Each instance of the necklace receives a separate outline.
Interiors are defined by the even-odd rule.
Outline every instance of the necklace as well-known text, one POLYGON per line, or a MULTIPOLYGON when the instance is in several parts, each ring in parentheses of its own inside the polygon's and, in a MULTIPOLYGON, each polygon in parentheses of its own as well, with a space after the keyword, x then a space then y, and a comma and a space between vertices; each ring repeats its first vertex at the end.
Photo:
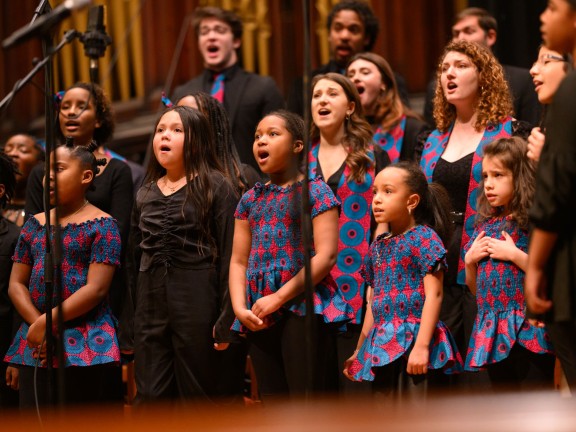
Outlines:
POLYGON ((65 221, 69 220, 71 218, 75 215, 79 213, 89 202, 89 201, 85 199, 84 203, 75 211, 71 214, 63 218, 60 223, 61 224, 65 221))
POLYGON ((391 233, 393 232, 389 232, 383 237, 386 239, 388 239, 392 237, 405 235, 408 232, 416 226, 414 225, 411 226, 403 231, 403 232, 396 234, 391 233))
POLYGON ((183 177, 175 182, 173 182, 171 186, 170 184, 169 186, 167 177, 165 176, 163 180, 164 180, 164 187, 168 189, 173 193, 180 187, 182 186, 182 179, 186 178, 184 177, 183 177))

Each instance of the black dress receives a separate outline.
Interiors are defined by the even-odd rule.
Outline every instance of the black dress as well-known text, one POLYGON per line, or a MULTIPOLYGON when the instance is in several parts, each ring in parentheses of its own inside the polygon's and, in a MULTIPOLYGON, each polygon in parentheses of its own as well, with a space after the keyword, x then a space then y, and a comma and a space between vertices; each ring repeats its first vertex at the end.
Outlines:
POLYGON ((444 276, 444 294, 440 316, 440 320, 448 326, 457 343, 459 351, 464 355, 467 351, 468 343, 472 330, 477 310, 476 299, 465 285, 457 284, 458 268, 465 210, 468 195, 469 181, 474 152, 473 152, 452 163, 440 157, 433 173, 433 181, 442 185, 446 189, 451 200, 453 231, 447 249, 447 260, 448 268, 444 276))
POLYGON ((183 399, 211 397, 215 395, 218 370, 218 358, 213 347, 214 341, 227 342, 231 340, 230 328, 234 317, 228 293, 228 277, 234 226, 234 213, 238 199, 233 188, 221 174, 215 171, 210 174, 214 197, 209 216, 211 239, 200 239, 201 227, 197 209, 185 201, 187 188, 183 187, 170 195, 163 195, 156 182, 149 182, 138 191, 133 215, 132 238, 138 249, 136 256, 140 256, 138 280, 136 291, 134 324, 136 381, 139 401, 179 398, 183 399))

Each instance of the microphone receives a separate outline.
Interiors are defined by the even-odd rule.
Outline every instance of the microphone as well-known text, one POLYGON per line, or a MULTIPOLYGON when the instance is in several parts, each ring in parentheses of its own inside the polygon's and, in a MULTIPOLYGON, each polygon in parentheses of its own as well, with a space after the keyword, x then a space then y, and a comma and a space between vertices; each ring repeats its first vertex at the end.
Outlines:
POLYGON ((42 36, 46 34, 67 17, 69 16, 72 10, 82 8, 91 3, 91 0, 65 0, 62 4, 57 7, 51 12, 41 16, 31 24, 16 31, 10 36, 3 41, 2 45, 5 49, 25 41, 33 37, 42 36))
POLYGON ((80 36, 80 40, 84 46, 85 55, 90 58, 90 74, 91 82, 98 83, 99 74, 98 67, 98 59, 104 55, 107 47, 112 42, 111 38, 106 32, 104 22, 104 6, 95 6, 89 9, 87 31, 80 36))

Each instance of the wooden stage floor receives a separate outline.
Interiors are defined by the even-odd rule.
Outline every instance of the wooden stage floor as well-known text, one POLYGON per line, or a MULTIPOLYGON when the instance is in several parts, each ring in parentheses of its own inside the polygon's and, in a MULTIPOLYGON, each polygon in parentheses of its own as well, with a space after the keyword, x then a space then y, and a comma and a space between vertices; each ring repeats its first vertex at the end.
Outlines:
POLYGON ((486 431, 556 432, 576 431, 576 398, 562 397, 558 391, 537 393, 480 394, 470 395, 431 395, 424 404, 412 404, 405 401, 397 405, 391 406, 371 397, 340 400, 332 398, 309 401, 280 401, 272 405, 254 405, 246 407, 225 407, 213 405, 193 404, 178 406, 157 405, 113 411, 105 407, 87 407, 71 409, 61 412, 44 413, 42 427, 38 422, 35 412, 0 414, 0 431, 56 431, 95 432, 136 431, 140 432, 203 431, 235 431, 239 432, 290 431, 320 431, 343 432, 390 431, 463 432, 486 431))

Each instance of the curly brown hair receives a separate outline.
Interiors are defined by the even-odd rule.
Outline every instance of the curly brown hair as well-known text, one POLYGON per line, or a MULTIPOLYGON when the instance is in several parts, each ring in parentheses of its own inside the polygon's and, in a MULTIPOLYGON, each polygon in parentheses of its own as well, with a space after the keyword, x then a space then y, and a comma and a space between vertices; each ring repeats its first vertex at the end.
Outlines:
MULTIPOLYGON (((351 81, 346 77, 340 74, 331 72, 331 73, 316 75, 312 81, 311 86, 312 90, 320 80, 325 79, 334 82, 342 87, 349 102, 353 102, 355 107, 348 119, 344 123, 344 144, 348 151, 346 162, 351 171, 351 180, 362 182, 368 169, 374 165, 374 160, 370 156, 372 139, 373 135, 370 124, 364 119, 362 107, 358 91, 351 81)), ((320 139, 320 131, 313 121, 310 127, 310 136, 313 141, 320 139)))
MULTIPOLYGON (((522 229, 528 229, 529 223, 528 212, 531 205, 535 190, 535 178, 536 164, 526 156, 528 150, 526 141, 522 138, 514 136, 515 137, 503 138, 494 141, 485 146, 483 150, 483 157, 497 158, 504 167, 512 172, 513 182, 513 196, 508 206, 509 212, 517 222, 522 229)), ((501 214, 504 208, 493 208, 489 203, 484 192, 484 179, 482 179, 478 188, 479 191, 477 205, 477 213, 476 222, 480 223, 486 220, 501 214)))
POLYGON ((441 85, 442 63, 447 54, 451 52, 458 52, 467 56, 477 69, 479 76, 478 82, 479 92, 477 105, 475 109, 477 117, 474 127, 479 132, 489 124, 499 123, 513 114, 513 106, 511 94, 507 83, 505 79, 502 67, 489 49, 479 44, 463 40, 457 40, 449 43, 445 48, 439 62, 437 72, 433 114, 438 130, 445 132, 456 119, 456 107, 447 101, 441 85))

